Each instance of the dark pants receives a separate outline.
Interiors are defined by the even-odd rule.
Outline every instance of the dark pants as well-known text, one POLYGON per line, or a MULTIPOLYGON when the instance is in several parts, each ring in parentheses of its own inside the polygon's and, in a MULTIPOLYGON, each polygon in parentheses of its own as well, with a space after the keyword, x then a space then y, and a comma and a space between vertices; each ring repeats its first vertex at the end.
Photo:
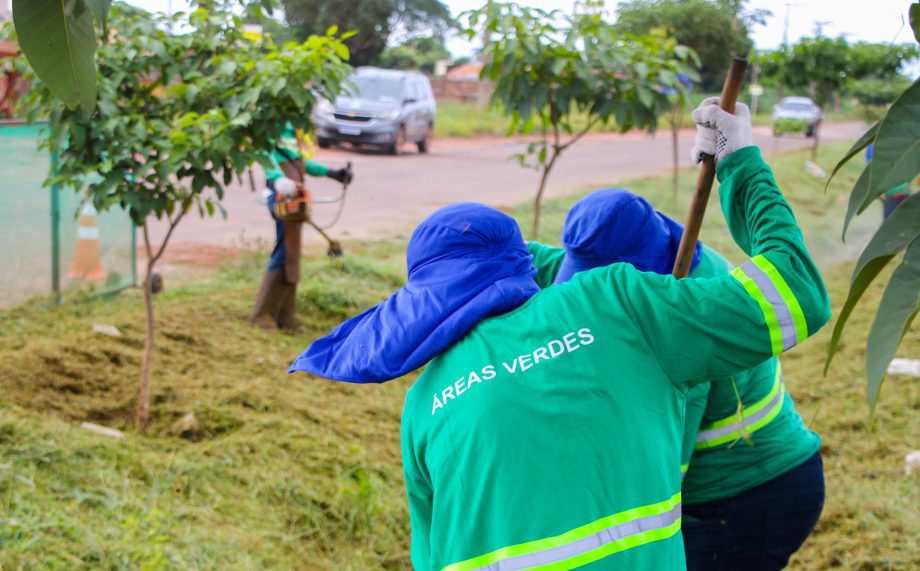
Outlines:
POLYGON ((783 569, 791 556, 802 544, 817 524, 823 507, 825 496, 823 465, 820 454, 817 453, 802 465, 766 483, 728 499, 684 506, 682 528, 689 571, 707 570, 730 571, 769 571, 783 569))
POLYGON ((894 211, 907 197, 903 195, 896 196, 887 196, 883 198, 883 219, 887 219, 894 211))
POLYGON ((275 222, 276 232, 276 241, 268 264, 267 271, 270 271, 284 268, 285 264, 286 251, 284 239, 284 233, 285 223, 276 216, 275 209, 275 194, 274 181, 268 181, 267 185, 271 193, 268 198, 267 205, 270 214, 275 222))

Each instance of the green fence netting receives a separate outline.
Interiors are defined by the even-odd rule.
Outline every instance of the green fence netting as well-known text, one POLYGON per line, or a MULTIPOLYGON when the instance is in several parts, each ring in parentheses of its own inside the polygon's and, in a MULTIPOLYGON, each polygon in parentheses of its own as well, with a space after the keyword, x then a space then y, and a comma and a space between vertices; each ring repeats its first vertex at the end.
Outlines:
POLYGON ((36 297, 59 299, 75 291, 88 291, 100 294, 113 293, 136 282, 136 264, 135 229, 126 213, 119 210, 98 214, 84 202, 82 194, 69 189, 45 188, 43 183, 49 171, 51 159, 47 151, 39 150, 38 143, 42 125, 27 125, 12 123, 0 123, 0 307, 11 307, 36 297))

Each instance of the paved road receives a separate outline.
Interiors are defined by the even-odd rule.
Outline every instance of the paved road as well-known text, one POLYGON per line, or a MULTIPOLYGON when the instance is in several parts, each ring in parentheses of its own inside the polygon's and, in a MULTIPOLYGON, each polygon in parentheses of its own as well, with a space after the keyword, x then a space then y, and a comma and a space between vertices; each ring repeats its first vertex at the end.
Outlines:
MULTIPOLYGON (((316 159, 334 168, 352 160, 356 175, 341 219, 331 232, 338 238, 366 238, 407 231, 437 207, 457 201, 479 201, 498 207, 507 207, 531 199, 538 181, 538 173, 522 168, 509 157, 524 147, 520 140, 490 138, 469 140, 453 139, 435 141, 430 154, 422 156, 410 149, 398 157, 335 149, 318 151, 316 159)), ((566 152, 551 175, 546 196, 571 194, 586 188, 606 186, 629 179, 668 171, 671 163, 671 143, 668 131, 653 137, 639 133, 589 135, 566 152)), ((196 217, 185 220, 177 230, 170 248, 172 261, 220 261, 224 248, 236 248, 257 240, 272 241, 274 229, 265 209, 244 179, 244 185, 235 184, 228 188, 224 204, 229 217, 203 220, 196 217)), ((768 154, 808 147, 812 142, 803 138, 772 138, 767 127, 755 127, 755 142, 768 154)), ((855 123, 826 124, 822 129, 822 143, 857 139, 864 129, 863 125, 855 123)), ((329 179, 311 179, 315 196, 329 196, 337 191, 337 183, 329 179)), ((694 132, 688 129, 681 133, 680 148, 685 157, 689 154, 694 132)), ((321 224, 335 213, 330 205, 318 205, 316 215, 321 224)), ((321 240, 316 233, 306 230, 305 240, 321 240)), ((163 227, 154 227, 154 236, 162 237, 163 227)), ((259 171, 256 175, 257 185, 262 176, 259 171)))

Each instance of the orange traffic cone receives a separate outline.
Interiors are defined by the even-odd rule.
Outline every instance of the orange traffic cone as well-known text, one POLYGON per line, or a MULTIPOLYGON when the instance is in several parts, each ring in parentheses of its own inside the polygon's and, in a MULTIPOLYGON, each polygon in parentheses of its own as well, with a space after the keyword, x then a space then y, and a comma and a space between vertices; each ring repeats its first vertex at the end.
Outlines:
POLYGON ((92 203, 88 202, 82 207, 78 223, 77 242, 72 265, 68 276, 72 279, 102 281, 105 277, 101 262, 100 236, 97 221, 97 212, 92 203))

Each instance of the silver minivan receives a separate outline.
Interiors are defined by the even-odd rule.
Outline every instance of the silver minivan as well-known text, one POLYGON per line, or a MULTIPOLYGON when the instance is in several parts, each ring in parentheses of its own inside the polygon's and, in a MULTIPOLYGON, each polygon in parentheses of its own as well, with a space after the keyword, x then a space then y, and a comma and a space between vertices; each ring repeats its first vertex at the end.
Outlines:
MULTIPOLYGON (((772 117, 774 123, 786 119, 790 120, 801 121, 806 124, 805 131, 806 137, 811 137, 815 135, 819 124, 822 118, 822 109, 811 99, 807 97, 786 97, 774 106, 772 117)), ((779 134, 774 125, 774 136, 779 134)))
POLYGON ((390 70, 371 67, 359 67, 348 81, 348 85, 335 101, 320 100, 314 107, 313 117, 317 130, 317 143, 322 148, 328 148, 333 144, 348 143, 354 146, 370 145, 382 148, 391 154, 397 154, 408 141, 416 145, 420 153, 428 153, 434 126, 436 104, 428 77, 419 72, 390 70))

